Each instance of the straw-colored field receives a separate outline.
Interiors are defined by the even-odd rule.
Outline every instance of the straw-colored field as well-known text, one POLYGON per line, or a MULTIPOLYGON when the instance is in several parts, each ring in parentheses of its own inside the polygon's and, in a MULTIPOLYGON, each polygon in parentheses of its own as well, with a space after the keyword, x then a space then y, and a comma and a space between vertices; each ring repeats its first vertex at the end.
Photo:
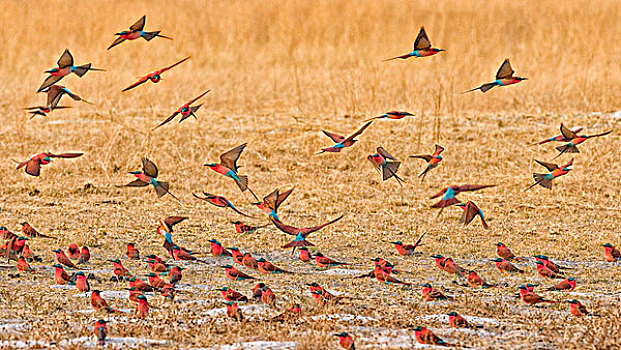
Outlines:
MULTIPOLYGON (((621 245, 619 121, 621 117, 621 1, 193 1, 54 1, 0 2, 1 156, 0 224, 17 233, 23 221, 58 239, 31 239, 30 247, 44 262, 32 264, 40 273, 14 278, 13 260, 0 275, 0 348, 37 347, 83 348, 96 346, 92 330, 95 319, 108 319, 110 347, 242 349, 338 349, 336 332, 350 332, 358 349, 415 348, 411 327, 423 324, 450 343, 481 349, 611 349, 618 345, 621 265, 603 261, 603 243, 621 245), (90 282, 116 308, 133 312, 124 283, 109 282, 113 270, 107 259, 124 258, 125 243, 135 241, 142 254, 167 255, 156 232, 158 220, 172 214, 190 217, 175 228, 174 239, 189 249, 208 253, 210 238, 267 259, 297 274, 266 276, 241 268, 270 286, 277 295, 277 309, 251 302, 242 307, 248 321, 240 324, 225 317, 219 287, 230 285, 248 296, 255 282, 229 283, 220 267, 229 260, 202 255, 207 264, 179 263, 187 268, 174 303, 150 293, 151 315, 144 321, 129 315, 93 314, 87 297, 73 288, 58 288, 52 278, 53 250, 73 243, 90 246, 93 258, 84 268, 102 280, 90 282), (271 226, 252 235, 236 234, 230 221, 240 219, 252 225, 266 224, 266 216, 249 203, 255 200, 230 180, 202 166, 245 141, 249 144, 240 159, 240 173, 250 176, 250 186, 261 198, 276 188, 297 187, 278 213, 284 223, 309 227, 344 214, 343 220, 308 237, 314 251, 353 265, 325 271, 303 263, 280 247, 292 239, 271 226), (30 120, 22 107, 43 105, 47 95, 34 93, 65 48, 70 49, 77 64, 89 63, 108 71, 65 77, 60 83, 94 104, 79 103, 64 97, 61 104, 73 107, 30 120), (613 129, 613 134, 583 142, 579 153, 554 160, 562 165, 574 156, 573 171, 555 181, 551 192, 539 186, 525 192, 534 172, 545 172, 533 159, 551 161, 559 144, 527 145, 558 134, 561 122, 591 134, 613 129), (443 187, 456 184, 496 184, 494 188, 457 196, 463 201, 474 200, 485 214, 491 230, 483 230, 478 219, 465 228, 458 222, 463 210, 449 206, 439 217, 429 197, 443 187), (363 120, 394 109, 412 112, 416 117, 375 121, 354 146, 340 153, 312 156, 315 151, 332 144, 319 130, 348 134, 360 127, 363 120), (544 254, 573 268, 566 273, 577 278, 579 287, 572 293, 546 292, 555 282, 538 277, 532 255, 544 254), (171 182, 170 191, 181 199, 182 205, 167 196, 158 200, 152 188, 118 188, 134 179, 128 172, 139 169, 144 155, 158 164, 161 180, 171 182), (437 269, 429 255, 444 254, 499 287, 475 291, 437 269), (381 145, 403 162, 398 174, 407 181, 402 188, 392 179, 384 183, 365 158, 381 145), (504 241, 517 255, 527 257, 524 275, 505 277, 491 263, 497 241, 504 241), (405 287, 350 277, 370 271, 377 256, 384 257, 406 272, 397 277, 414 285, 405 287), (147 14, 146 30, 160 30, 175 40, 128 41, 108 51, 114 35, 147 14), (13 163, 44 151, 86 153, 78 159, 57 159, 42 168, 40 178, 28 176, 13 163), (530 79, 517 85, 467 94, 461 92, 492 80, 504 58, 509 58, 517 75, 530 79), (411 51, 412 40, 424 25, 433 45, 447 51, 432 57, 380 62, 411 51), (151 130, 185 102, 209 88, 197 117, 151 130), (418 177, 425 163, 407 156, 432 152, 435 142, 445 147, 444 161, 421 183, 418 177), (249 219, 193 198, 191 192, 220 194, 257 219, 249 219), (346 299, 340 305, 317 307, 305 284, 314 281, 346 299), (536 292, 558 302, 541 307, 528 306, 515 297, 519 284, 537 283, 536 292), (193 58, 163 74, 163 81, 120 93, 137 78, 188 56, 193 58), (449 329, 444 315, 451 310, 472 317, 482 330, 449 329), (412 243, 425 231, 421 255, 401 258, 389 242, 395 240, 412 243), (428 282, 455 298, 447 302, 425 302, 421 297, 422 284, 428 282), (304 311, 300 320, 282 323, 267 321, 297 301, 304 311), (576 298, 600 316, 577 318, 569 314, 567 300, 576 298)), ((146 262, 124 260, 124 264, 142 279, 148 272, 146 262)))

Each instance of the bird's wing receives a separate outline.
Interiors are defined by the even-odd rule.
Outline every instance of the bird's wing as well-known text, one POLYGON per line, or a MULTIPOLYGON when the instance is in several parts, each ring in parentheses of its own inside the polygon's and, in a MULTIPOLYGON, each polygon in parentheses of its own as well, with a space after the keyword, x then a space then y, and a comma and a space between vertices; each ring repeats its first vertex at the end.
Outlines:
POLYGON ((587 136, 588 138, 604 136, 609 134, 613 131, 611 130, 598 134, 590 135, 587 136))
MULTIPOLYGON (((64 77, 58 76, 53 76, 51 75, 46 78, 37 91, 38 92, 39 92, 51 86, 61 80, 64 77)), ((48 99, 49 101, 49 96, 48 99)))
POLYGON ((290 189, 281 193, 278 193, 277 199, 275 203, 276 203, 276 209, 284 202, 293 191, 295 188, 295 186, 290 189))
POLYGON ((430 41, 423 26, 421 28, 413 44, 413 50, 423 50, 428 49, 432 46, 431 45, 430 41))
POLYGON ((189 56, 169 66, 163 68, 158 71, 160 74, 182 63, 191 58, 189 56))
POLYGON ((135 180, 123 186, 128 187, 143 187, 148 185, 149 184, 139 179, 135 179, 135 180))
POLYGON ((114 42, 106 49, 109 50, 112 48, 125 41, 127 39, 125 39, 121 37, 117 37, 114 42))
POLYGON ((500 79, 511 78, 514 72, 510 64, 509 59, 505 59, 503 63, 501 65, 496 75, 496 79, 500 79))
POLYGON ((73 62, 74 62, 73 58, 68 49, 66 49, 61 56, 57 62, 58 65, 61 69, 64 68, 73 66, 73 62))
POLYGON ((131 26, 128 28, 132 31, 142 31, 145 25, 146 19, 146 15, 144 16, 131 26))
POLYGON ((373 119, 365 124, 359 129, 354 133, 347 137, 343 142, 351 141, 364 132, 373 122, 373 119))
POLYGON ((190 105, 191 104, 205 95, 211 91, 209 90, 207 90, 195 98, 192 99, 187 102, 187 105, 190 105))
POLYGON ((35 176, 39 176, 40 174, 41 161, 39 157, 31 159, 27 162, 25 172, 30 175, 35 176))
POLYGON ((47 93, 48 94, 47 99, 47 107, 52 108, 58 105, 64 91, 60 86, 56 85, 52 85, 49 89, 47 93))
POLYGON ((462 185, 461 187, 460 185, 456 191, 457 192, 470 191, 474 191, 490 187, 494 187, 496 185, 462 185))
POLYGON ((75 158, 79 157, 83 155, 83 153, 65 153, 57 154, 49 153, 49 152, 45 155, 51 158, 75 158))
POLYGON ((341 142, 346 139, 345 138, 344 136, 333 133, 323 130, 322 131, 323 133, 331 139, 332 139, 333 142, 337 143, 341 142))
POLYGON ((150 75, 148 75, 141 78, 136 82, 122 90, 122 92, 124 92, 134 88, 144 83, 149 79, 150 75))
POLYGON ((443 189, 434 195, 429 198, 431 199, 436 198, 442 196, 447 191, 449 187, 447 187, 443 189))
POLYGON ((553 171, 559 168, 558 165, 551 163, 549 163, 541 161, 535 159, 535 163, 536 162, 542 166, 543 166, 550 171, 553 171))
POLYGON ((161 123, 157 126, 154 128, 156 128, 160 127, 169 122, 176 117, 179 113, 179 111, 175 111, 174 113, 161 123))
POLYGON ((433 158, 431 155, 412 155, 414 156, 410 156, 410 158, 416 158, 423 159, 428 162, 433 158))
POLYGON ((436 144, 435 146, 435 150, 433 154, 435 156, 437 156, 444 151, 444 148, 441 146, 436 144))
POLYGON ((296 235, 298 234, 296 233, 300 231, 298 228, 291 226, 285 224, 280 221, 270 217, 271 222, 279 229, 284 232, 290 235, 296 235))
POLYGON ((573 139, 577 137, 576 133, 572 131, 572 130, 568 128, 562 123, 560 127, 560 131, 563 137, 568 141, 573 139))
POLYGON ((468 201, 464 209, 465 209, 460 221, 464 224, 469 224, 474 218, 478 212, 478 208, 470 201, 468 201))
POLYGON ((187 219, 187 217, 179 216, 170 216, 165 219, 164 222, 171 230, 172 231, 173 226, 181 222, 186 219, 187 219))
POLYGON ((395 157, 393 156, 387 151, 382 147, 381 146, 376 149, 379 154, 383 156, 383 157, 388 159, 395 160, 395 157))
POLYGON ((344 215, 342 215, 333 220, 317 226, 311 227, 307 227, 302 229, 303 233, 304 231, 304 236, 305 236, 311 233, 319 230, 325 227, 338 221, 344 217, 344 215))
POLYGON ((228 168, 233 170, 233 171, 237 172, 237 166, 236 162, 240 156, 247 144, 248 143, 244 143, 224 153, 220 156, 221 164, 228 168))
POLYGON ((142 157, 143 168, 143 173, 153 178, 157 178, 158 174, 158 169, 156 165, 146 157, 142 157))

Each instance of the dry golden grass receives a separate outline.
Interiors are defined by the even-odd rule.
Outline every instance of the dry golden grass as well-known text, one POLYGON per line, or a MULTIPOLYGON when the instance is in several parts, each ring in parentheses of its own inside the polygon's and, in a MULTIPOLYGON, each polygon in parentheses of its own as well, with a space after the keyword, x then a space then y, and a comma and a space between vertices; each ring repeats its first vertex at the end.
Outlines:
MULTIPOLYGON (((286 307, 285 297, 301 301, 307 322, 290 324, 255 322, 237 324, 206 314, 207 309, 221 307, 215 288, 228 283, 214 261, 213 267, 190 265, 183 282, 206 287, 178 294, 175 304, 149 298, 157 308, 147 322, 113 320, 110 324, 110 337, 132 336, 166 340, 168 348, 211 347, 239 340, 297 341, 300 349, 336 349, 333 332, 350 331, 361 348, 380 348, 379 334, 407 348, 404 327, 426 324, 448 339, 478 348, 611 348, 618 331, 618 266, 602 263, 602 243, 619 244, 619 132, 581 144, 571 173, 557 180, 552 191, 539 188, 524 192, 533 171, 541 171, 532 159, 550 160, 556 153, 552 146, 528 147, 528 143, 557 134, 559 123, 585 126, 587 134, 619 127, 609 113, 621 110, 621 21, 621 1, 548 1, 241 1, 213 2, 189 1, 0 2, 2 93, 0 138, 3 154, 0 224, 17 231, 22 220, 59 239, 33 242, 31 247, 46 260, 36 267, 46 272, 33 278, 9 279, 4 272, 0 277, 0 313, 4 318, 25 320, 29 328, 13 331, 0 329, 0 338, 57 341, 89 335, 95 315, 73 312, 90 308, 85 298, 73 297, 75 290, 54 289, 46 268, 54 258, 50 250, 75 242, 93 247, 92 269, 103 278, 110 278, 108 258, 122 256, 125 242, 136 241, 142 252, 162 255, 161 238, 154 233, 158 217, 188 215, 175 237, 185 246, 206 252, 210 237, 272 259, 277 265, 309 274, 266 278, 286 307), (251 237, 234 234, 230 222, 237 216, 193 199, 191 192, 206 191, 226 196, 244 210, 262 218, 233 183, 201 166, 243 141, 249 144, 240 161, 254 191, 261 196, 278 187, 298 186, 280 212, 284 222, 310 226, 345 213, 343 221, 309 237, 325 255, 356 264, 352 269, 368 271, 371 258, 383 255, 411 273, 402 278, 416 284, 410 288, 387 286, 342 275, 317 274, 277 248, 289 238, 271 228, 251 237), (568 316, 566 303, 540 309, 526 307, 511 297, 522 282, 547 284, 530 269, 524 278, 502 278, 490 263, 496 241, 505 241, 519 256, 542 254, 578 264, 573 271, 585 296, 575 296, 603 316, 579 320, 568 316), (33 93, 64 49, 69 47, 78 64, 90 62, 109 71, 65 78, 61 83, 92 102, 93 106, 62 101, 73 109, 56 111, 46 118, 28 119, 20 108, 43 103, 45 96, 33 93), (462 210, 448 207, 439 219, 427 197, 443 186, 465 183, 495 183, 498 187, 459 197, 476 201, 486 215, 492 230, 482 230, 478 222, 465 228, 457 222, 462 210), (401 121, 376 121, 354 147, 336 155, 310 156, 330 141, 318 132, 323 129, 346 134, 359 127, 363 119, 394 109, 408 110, 418 116, 401 121), (507 287, 476 293, 456 285, 436 271, 428 256, 439 252, 507 287), (157 200, 151 189, 118 189, 133 178, 126 172, 138 169, 142 155, 151 158, 184 206, 167 197, 157 200), (490 334, 451 332, 441 322, 415 318, 450 311, 497 319, 503 324, 486 326, 490 334), (380 144, 404 162, 399 173, 408 183, 402 188, 392 181, 383 183, 364 158, 380 144), (40 179, 15 170, 13 161, 47 150, 54 152, 83 151, 85 156, 44 165, 40 179), (159 30, 175 39, 127 42, 106 52, 115 32, 125 29, 146 13, 148 30, 159 30), (484 94, 460 92, 491 80, 504 57, 509 57, 517 74, 530 80, 484 94), (425 26, 433 44, 448 51, 431 58, 384 62, 380 60, 407 52, 421 25, 425 26), (315 307, 304 285, 312 280, 353 297, 344 305, 324 309, 315 307), (179 106, 206 89, 212 89, 195 119, 150 130, 179 106), (435 141, 445 146, 445 161, 421 183, 416 177, 424 165, 406 156, 432 151, 435 141), (189 55, 193 59, 164 74, 164 81, 121 93, 137 77, 189 55), (457 296, 454 302, 428 305, 420 300, 420 285, 427 280, 457 296), (395 256, 389 240, 412 241, 426 231, 422 257, 404 258, 395 256), (352 322, 344 320, 314 321, 310 318, 327 314, 353 314, 374 318, 352 322)), ((117 308, 131 308, 127 299, 110 299, 117 308)), ((120 290, 120 285, 91 283, 101 290, 120 290)), ((127 263, 134 272, 145 275, 144 264, 127 263)), ((247 294, 250 283, 236 286, 247 294)), ((568 297, 545 293, 559 301, 568 297)), ((62 346, 81 349, 81 343, 62 346)))

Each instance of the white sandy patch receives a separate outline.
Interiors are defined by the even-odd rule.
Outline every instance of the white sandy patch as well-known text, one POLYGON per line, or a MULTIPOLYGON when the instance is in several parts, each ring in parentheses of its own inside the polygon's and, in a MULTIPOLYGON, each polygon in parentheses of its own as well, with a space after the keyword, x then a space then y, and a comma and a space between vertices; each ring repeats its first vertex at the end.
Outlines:
POLYGON ((294 342, 287 342, 265 341, 254 341, 252 342, 245 342, 234 344, 229 344, 217 345, 216 347, 206 348, 195 348, 191 350, 291 350, 296 349, 298 343, 294 342))

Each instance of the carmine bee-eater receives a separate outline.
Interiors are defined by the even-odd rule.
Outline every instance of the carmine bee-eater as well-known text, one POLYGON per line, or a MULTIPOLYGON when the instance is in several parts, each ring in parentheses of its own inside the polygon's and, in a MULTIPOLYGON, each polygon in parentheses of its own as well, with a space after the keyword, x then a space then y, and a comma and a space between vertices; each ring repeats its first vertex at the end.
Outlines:
POLYGON ((483 326, 481 325, 475 325, 468 322, 465 318, 454 311, 452 311, 447 314, 449 316, 449 320, 448 322, 450 327, 457 328, 483 328, 483 326))
POLYGON ((225 269, 225 273, 228 278, 234 281, 242 281, 251 279, 255 279, 255 278, 244 273, 237 269, 231 265, 223 265, 225 266, 221 266, 225 269))
POLYGON ((468 271, 455 263, 452 258, 445 258, 444 261, 444 265, 443 269, 445 272, 459 276, 464 276, 468 274, 468 271))
POLYGON ((248 301, 248 298, 240 293, 230 288, 226 287, 222 287, 222 288, 216 290, 220 291, 224 299, 228 301, 236 301, 234 302, 240 301, 244 302, 248 301))
POLYGON ((26 110, 31 114, 29 119, 33 119, 37 115, 44 117, 49 113, 56 109, 63 109, 72 108, 68 106, 57 106, 53 107, 49 106, 35 106, 33 107, 27 107, 23 109, 26 110))
POLYGON ((353 146, 357 141, 355 138, 362 134, 374 121, 369 121, 366 123, 354 133, 347 137, 322 130, 322 132, 332 140, 335 144, 332 146, 327 148, 323 148, 322 150, 315 153, 316 154, 320 154, 326 152, 341 152, 345 148, 353 146))
POLYGON ((237 209, 229 200, 222 196, 214 195, 209 193, 203 192, 204 197, 201 197, 193 192, 193 196, 198 199, 205 201, 215 206, 223 208, 230 208, 235 212, 243 216, 248 217, 253 217, 246 214, 237 209))
POLYGON ((233 179, 242 192, 249 190, 249 191, 257 201, 259 201, 258 197, 254 193, 248 186, 248 177, 245 175, 239 175, 237 162, 241 154, 247 145, 247 143, 244 143, 220 155, 220 164, 216 163, 207 163, 203 165, 220 174, 233 179))
POLYGON ((574 277, 569 277, 554 286, 548 288, 547 290, 550 291, 565 291, 572 292, 576 287, 576 281, 574 277))
POLYGON ((37 93, 55 84, 59 81, 64 77, 72 73, 76 75, 81 78, 83 76, 89 71, 105 71, 104 69, 100 69, 91 67, 91 63, 86 64, 79 66, 74 66, 74 60, 71 54, 67 48, 61 56, 57 62, 58 67, 43 72, 51 74, 45 80, 37 91, 37 93))
POLYGON ((93 332, 98 341, 98 345, 103 346, 108 332, 107 329, 107 322, 104 320, 99 320, 95 322, 95 323, 93 332))
POLYGON ((94 290, 91 292, 90 299, 90 303, 92 308, 97 312, 113 313, 118 312, 118 311, 111 308, 108 304, 106 300, 102 298, 99 290, 94 290))
POLYGON ((89 247, 83 246, 81 249, 80 256, 79 256, 77 264, 81 264, 86 263, 90 260, 90 252, 88 248, 89 247))
POLYGON ((146 186, 151 185, 153 186, 158 197, 161 197, 167 194, 171 195, 174 198, 178 201, 180 200, 169 191, 169 183, 167 182, 159 181, 156 179, 158 175, 158 169, 156 165, 151 161, 144 156, 142 159, 142 171, 133 171, 129 173, 132 174, 137 178, 135 180, 123 186, 126 187, 142 187, 146 186))
POLYGON ((308 249, 309 248, 304 247, 300 247, 299 250, 299 256, 298 254, 299 259, 303 262, 310 262, 312 257, 311 258, 311 254, 308 249))
POLYGON ((316 253, 314 256, 315 261, 318 267, 323 268, 328 268, 338 266, 346 265, 350 265, 349 263, 339 262, 324 256, 322 253, 316 253))
POLYGON ((113 273, 118 281, 122 281, 124 277, 128 278, 132 276, 128 269, 127 268, 123 266, 122 262, 118 259, 109 259, 108 261, 112 263, 113 265, 113 273))
POLYGON ((26 241, 28 238, 20 236, 15 236, 12 238, 1 247, 0 246, 0 251, 7 260, 8 261, 13 260, 18 261, 19 256, 23 251, 26 245, 26 241))
POLYGON ((433 258, 434 258, 434 262, 437 268, 444 271, 445 262, 446 258, 441 255, 437 254, 430 257, 433 258))
POLYGON ((147 32, 143 30, 145 25, 146 19, 146 15, 145 15, 135 23, 126 30, 114 34, 120 36, 108 47, 108 51, 115 46, 118 45, 126 40, 134 40, 139 38, 143 38, 147 41, 149 41, 156 37, 159 37, 167 39, 172 40, 172 38, 166 36, 160 35, 160 31, 147 32))
POLYGON ((23 257, 19 257, 16 266, 18 272, 23 273, 29 272, 34 273, 36 272, 36 270, 30 266, 24 257, 22 256, 23 257))
POLYGON ((438 166, 438 165, 443 159, 440 154, 445 150, 442 146, 436 144, 434 153, 430 155, 414 155, 409 158, 416 158, 425 160, 427 163, 425 170, 418 176, 423 178, 420 180, 423 181, 427 173, 432 169, 438 166))
POLYGON ((45 152, 30 156, 27 160, 21 163, 17 166, 17 170, 25 166, 25 170, 26 174, 33 176, 39 176, 41 166, 49 164, 53 158, 75 158, 79 157, 83 155, 83 153, 66 153, 56 154, 49 152, 45 152))
POLYGON ((133 303, 137 303, 138 302, 137 298, 138 296, 144 294, 139 290, 135 288, 137 287, 132 287, 127 289, 129 292, 128 300, 133 303))
POLYGON ((604 249, 604 255, 606 260, 610 262, 616 262, 620 260, 621 260, 621 251, 611 244, 607 243, 603 245, 604 249))
POLYGON ((80 255, 80 250, 77 244, 76 243, 72 243, 68 246, 67 251, 68 255, 70 259, 78 259, 80 255))
MULTIPOLYGON (((34 254, 30 249, 28 244, 25 244, 22 251, 22 256, 29 262, 38 261, 36 262, 40 262, 43 260, 38 256, 34 255, 34 254)), ((0 251, 0 257, 2 254, 1 249, 0 251)))
POLYGON ((258 264, 258 269, 260 273, 265 274, 281 273, 286 274, 291 274, 294 272, 287 271, 280 268, 262 258, 256 260, 258 264))
POLYGON ((129 286, 130 288, 134 288, 139 291, 144 292, 149 292, 153 291, 153 287, 150 286, 150 285, 134 276, 133 276, 128 280, 129 286))
POLYGON ((182 63, 191 58, 187 57, 171 65, 152 72, 145 76, 141 78, 136 82, 121 91, 124 92, 134 88, 150 80, 153 83, 159 83, 161 80, 161 74, 182 63))
POLYGON ((227 301, 226 303, 225 301, 226 309, 226 313, 228 317, 233 319, 234 320, 239 322, 243 321, 244 318, 241 309, 239 308, 237 303, 229 301, 227 301))
POLYGON ((165 120, 154 128, 152 129, 156 129, 164 125, 169 122, 173 119, 179 114, 181 114, 181 119, 180 117, 179 123, 180 123, 191 116, 197 119, 195 112, 197 112, 203 104, 200 104, 195 106, 191 106, 194 102, 206 95, 211 90, 207 90, 198 96, 190 100, 180 107, 174 112, 165 120))
POLYGON ((256 301, 261 301, 262 294, 262 289, 267 286, 265 283, 259 282, 252 290, 252 298, 256 301))
POLYGON ((382 180, 385 181, 393 177, 397 180, 400 185, 405 181, 396 174, 401 164, 402 163, 398 161, 389 153, 382 147, 378 147, 375 152, 378 152, 368 156, 367 158, 373 166, 382 176, 382 180))
POLYGON ((81 271, 80 271, 76 273, 76 280, 75 284, 77 288, 80 292, 86 292, 90 291, 90 288, 88 280, 85 274, 81 271))
POLYGON ((591 314, 587 309, 580 301, 574 299, 568 301, 570 304, 570 312, 575 316, 582 316, 591 315, 591 314))
POLYGON ((139 295, 137 298, 138 301, 135 307, 135 315, 139 318, 144 318, 148 317, 149 313, 149 306, 148 301, 145 295, 139 295))
POLYGON ((410 256, 415 254, 415 249, 420 246, 422 239, 426 234, 426 232, 419 237, 419 238, 415 244, 404 244, 400 241, 394 241, 389 243, 394 244, 394 245, 399 255, 403 255, 410 256))
MULTIPOLYGON (((560 134, 552 137, 539 142, 532 143, 531 145, 541 145, 546 143, 555 141, 560 142, 567 142, 571 140, 565 138, 564 134, 560 134)), ((577 133, 579 132, 584 128, 580 127, 578 127, 570 129, 573 133, 577 133)))
POLYGON ((212 255, 217 256, 230 256, 232 255, 229 251, 224 248, 220 242, 214 239, 209 239, 210 245, 210 250, 212 255))
POLYGON ((460 219, 460 223, 461 223, 465 226, 469 224, 473 221, 476 216, 479 216, 484 229, 489 229, 488 225, 485 220, 484 215, 481 209, 472 201, 469 201, 465 203, 459 203, 455 205, 465 210, 464 211, 460 219))
POLYGON ((280 205, 284 202, 293 191, 296 187, 292 187, 292 188, 288 190, 281 193, 278 188, 263 198, 263 201, 254 203, 260 209, 267 213, 269 218, 272 218, 276 220, 280 220, 277 214, 278 209, 280 205))
POLYGON ((413 116, 415 115, 408 112, 402 111, 392 111, 385 113, 376 117, 370 118, 369 119, 362 121, 365 122, 377 119, 386 119, 384 118, 396 120, 404 118, 408 116, 413 116))
POLYGON ((565 153, 579 153, 579 148, 575 147, 582 143, 588 139, 608 135, 613 131, 611 130, 602 133, 591 135, 577 135, 575 132, 561 124, 560 129, 562 135, 568 142, 564 145, 555 148, 560 152, 554 159, 560 156, 565 153))
POLYGON ((424 27, 421 27, 419 32, 413 44, 413 51, 407 54, 383 60, 388 61, 396 59, 407 59, 411 57, 416 57, 414 58, 423 57, 427 57, 432 56, 441 52, 445 51, 445 50, 433 47, 425 31, 424 27))
POLYGON ((79 269, 65 254, 63 250, 59 249, 53 251, 55 254, 55 261, 58 263, 74 269, 79 269))
POLYGON ((68 284, 70 285, 74 285, 74 282, 71 281, 70 277, 66 271, 64 269, 62 265, 58 264, 53 264, 54 270, 54 278, 55 282, 59 285, 64 285, 68 284))
POLYGON ((535 255, 536 261, 542 261, 547 268, 548 266, 548 268, 556 273, 562 274, 563 272, 560 270, 565 269, 571 269, 571 268, 558 265, 550 260, 549 257, 542 255, 535 255))
POLYGON ((139 250, 135 247, 135 243, 128 243, 127 246, 126 251, 126 255, 129 259, 136 260, 140 259, 140 255, 139 250))
POLYGON ((342 332, 340 333, 336 333, 332 335, 335 336, 339 338, 339 345, 342 349, 349 350, 355 350, 355 346, 354 341, 350 334, 346 332, 342 332))
POLYGON ((282 248, 293 248, 292 253, 295 252, 295 247, 310 246, 315 246, 311 243, 306 240, 306 239, 310 234, 319 230, 338 221, 344 217, 343 215, 321 225, 310 227, 299 228, 287 225, 273 218, 270 218, 271 222, 280 230, 285 233, 290 235, 295 236, 294 240, 286 245, 282 246, 282 248))
POLYGON ((509 61, 509 59, 505 59, 501 65, 496 75, 496 80, 490 83, 484 84, 478 87, 464 92, 464 93, 471 92, 476 90, 480 90, 484 93, 496 86, 506 86, 519 83, 520 82, 528 79, 516 76, 513 76, 514 72, 509 61))
POLYGON ((409 283, 403 282, 395 278, 389 274, 385 268, 379 265, 376 265, 373 272, 375 279, 381 283, 388 284, 394 284, 411 285, 411 283, 409 283))
POLYGON ((516 257, 508 247, 502 242, 498 242, 496 245, 496 252, 497 256, 501 258, 506 260, 517 261, 524 261, 524 259, 516 257))
POLYGON ((550 171, 549 173, 545 174, 537 173, 533 173, 533 177, 536 182, 529 186, 524 190, 528 190, 534 186, 539 185, 543 187, 552 190, 552 180, 568 173, 573 169, 568 168, 573 165, 573 157, 568 163, 560 167, 556 164, 543 162, 538 160, 534 160, 536 162, 550 171))
POLYGON ((167 283, 157 275, 152 272, 147 275, 147 276, 149 284, 150 285, 155 289, 161 289, 167 285, 167 283))
POLYGON ((13 238, 18 236, 9 230, 4 226, 0 226, 0 238, 4 240, 8 240, 13 238))
POLYGON ((199 253, 190 251, 182 248, 177 245, 173 245, 172 252, 173 250, 173 258, 178 261, 180 260, 187 261, 194 261, 204 263, 207 263, 201 260, 200 260, 193 255, 196 254, 201 254, 199 253))
POLYGON ((276 307, 276 297, 273 291, 266 285, 261 290, 262 295, 261 296, 261 300, 263 303, 272 307, 276 307))
POLYGON ((416 340, 421 344, 447 346, 451 346, 443 341, 443 340, 436 335, 430 330, 422 326, 418 326, 413 329, 416 340))
POLYGON ((245 253, 242 258, 242 265, 246 267, 246 268, 258 270, 258 264, 255 258, 249 253, 245 253))
POLYGON ((541 277, 553 279, 556 278, 563 278, 561 275, 556 273, 547 267, 546 267, 544 263, 540 261, 536 261, 536 268, 537 272, 541 277))
MULTIPOLYGON (((47 103, 46 107, 52 109, 57 109, 62 108, 58 106, 61 99, 65 94, 75 101, 80 101, 89 104, 93 103, 84 99, 80 96, 70 91, 67 87, 60 85, 53 85, 41 91, 48 94, 47 99, 47 103)), ((35 109, 33 108, 27 108, 30 109, 35 109)))
POLYGON ((242 261, 244 254, 236 247, 228 247, 230 248, 226 248, 231 252, 231 254, 235 263, 242 265, 242 261))
POLYGON ((149 258, 146 261, 148 265, 150 270, 154 273, 164 273, 169 271, 168 265, 166 263, 156 260, 149 258))
POLYGON ((436 198, 442 196, 441 200, 430 207, 435 208, 441 208, 440 214, 443 208, 456 204, 461 202, 456 197, 459 193, 467 191, 474 191, 490 187, 494 187, 496 185, 463 185, 459 186, 454 184, 453 186, 447 187, 443 189, 439 192, 430 197, 430 199, 436 198))
POLYGON ((422 295, 424 299, 428 301, 443 300, 451 299, 452 298, 447 296, 437 289, 433 288, 430 283, 425 283, 423 286, 422 295))
POLYGON ((252 226, 242 223, 244 222, 238 221, 232 221, 231 223, 235 225, 235 230, 237 233, 250 234, 254 233, 255 232, 261 228, 263 228, 269 225, 270 224, 267 224, 259 226, 252 226))
POLYGON ((467 278, 467 284, 470 286, 474 288, 485 288, 494 287, 494 285, 489 284, 482 279, 475 271, 470 271, 467 278))
POLYGON ((519 287, 519 292, 521 300, 526 303, 532 305, 532 304, 543 303, 555 303, 555 301, 549 300, 546 299, 533 292, 529 291, 526 286, 523 285, 519 287))
POLYGON ((23 222, 22 224, 21 231, 25 237, 32 238, 40 237, 43 238, 53 238, 55 237, 48 236, 40 233, 33 227, 28 223, 27 222, 23 222))
POLYGON ((181 271, 185 269, 184 268, 177 266, 173 266, 169 272, 169 282, 173 287, 179 282, 180 282, 183 276, 181 271))
POLYGON ((504 274, 509 273, 507 274, 520 273, 524 273, 524 271, 518 268, 505 259, 500 258, 496 258, 491 261, 496 263, 495 264, 495 265, 500 272, 504 274))

